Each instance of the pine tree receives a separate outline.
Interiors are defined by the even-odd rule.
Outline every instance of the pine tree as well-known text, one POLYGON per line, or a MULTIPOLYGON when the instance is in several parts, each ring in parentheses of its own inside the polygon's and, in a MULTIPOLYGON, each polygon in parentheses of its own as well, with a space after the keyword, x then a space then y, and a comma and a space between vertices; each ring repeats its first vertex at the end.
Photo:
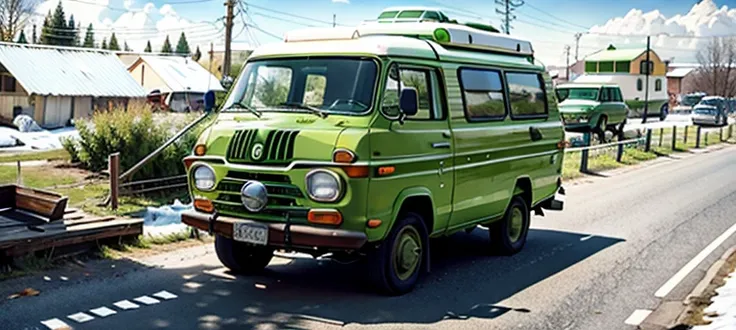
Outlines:
POLYGON ((182 32, 178 41, 176 48, 176 53, 182 55, 186 55, 190 54, 191 51, 189 46, 184 32, 182 32))
POLYGON ((123 47, 124 51, 125 51, 129 52, 133 50, 128 46, 127 41, 124 41, 124 49, 123 47))
POLYGON ((67 29, 69 30, 68 33, 69 38, 67 46, 78 46, 79 44, 79 31, 75 22, 74 17, 73 15, 70 15, 70 18, 68 22, 68 26, 67 29))
POLYGON ((83 47, 90 48, 95 48, 95 44, 93 27, 92 23, 90 23, 85 34, 84 42, 83 43, 83 47))
POLYGON ((113 32, 110 39, 108 46, 109 51, 110 50, 119 51, 120 49, 117 39, 114 32, 113 32))
POLYGON ((151 40, 147 41, 146 48, 145 46, 144 52, 151 53, 152 51, 152 49, 150 41, 151 40))
POLYGON ((16 42, 20 44, 26 44, 28 43, 26 39, 26 37, 24 31, 21 30, 21 32, 17 41, 16 42))
POLYGON ((195 52, 192 57, 194 61, 197 61, 197 63, 200 59, 202 54, 201 53, 199 46, 197 46, 195 52))
POLYGON ((61 1, 57 5, 57 6, 53 15, 51 19, 50 25, 51 29, 50 28, 51 35, 49 39, 51 45, 60 45, 62 46, 71 44, 72 38, 68 31, 68 27, 61 1))
POLYGON ((104 37, 101 45, 101 49, 108 49, 106 37, 105 39, 104 37))
POLYGON ((32 41, 33 44, 36 44, 38 42, 37 35, 37 29, 36 24, 33 24, 32 41))
POLYGON ((51 25, 51 12, 49 11, 43 23, 40 39, 40 43, 48 45, 52 44, 52 30, 53 32, 51 25))
POLYGON ((169 40, 169 36, 167 35, 165 39, 164 43, 161 50, 161 53, 172 53, 172 48, 169 40))

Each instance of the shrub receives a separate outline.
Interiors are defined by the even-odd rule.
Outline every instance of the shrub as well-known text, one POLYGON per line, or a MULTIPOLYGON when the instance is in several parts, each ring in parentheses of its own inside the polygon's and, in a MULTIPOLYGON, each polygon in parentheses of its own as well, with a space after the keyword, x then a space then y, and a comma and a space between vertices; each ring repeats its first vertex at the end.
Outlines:
MULTIPOLYGON (((144 104, 131 103, 126 110, 122 108, 115 108, 109 111, 98 111, 89 119, 77 121, 75 125, 79 133, 79 139, 75 139, 73 143, 65 142, 65 148, 71 152, 76 152, 79 160, 87 169, 94 171, 101 171, 107 168, 108 156, 116 152, 120 152, 120 163, 121 173, 133 166, 164 143, 193 119, 196 115, 192 114, 184 120, 170 120, 175 114, 166 114, 162 121, 155 119, 149 106, 144 104)), ((203 125, 199 125, 168 147, 160 154, 134 174, 134 178, 139 179, 171 176, 185 173, 182 158, 190 153, 203 125)))
POLYGON ((77 144, 73 138, 69 137, 62 137, 60 140, 61 143, 63 148, 68 152, 70 156, 70 162, 75 163, 79 162, 79 153, 77 148, 77 144))

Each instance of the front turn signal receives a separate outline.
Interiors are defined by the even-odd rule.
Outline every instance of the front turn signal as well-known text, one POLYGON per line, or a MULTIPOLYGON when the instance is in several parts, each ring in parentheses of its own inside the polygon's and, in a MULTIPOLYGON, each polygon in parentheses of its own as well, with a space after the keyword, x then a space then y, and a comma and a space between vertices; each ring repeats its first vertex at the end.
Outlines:
POLYGON ((348 150, 344 149, 337 149, 333 154, 333 161, 337 163, 353 163, 356 159, 356 157, 354 153, 348 150))
POLYGON ((353 178, 365 178, 369 176, 369 167, 367 166, 344 166, 343 169, 348 177, 353 178))
POLYGON ((194 208, 200 211, 208 213, 212 213, 214 210, 214 206, 212 202, 208 199, 199 199, 199 198, 194 200, 194 208))
POLYGON ((198 156, 202 156, 205 155, 207 147, 203 144, 199 144, 195 146, 194 151, 194 155, 198 156))
POLYGON ((343 219, 342 215, 339 211, 335 210, 327 209, 313 209, 308 212, 308 222, 316 224, 333 225, 340 225, 343 219))

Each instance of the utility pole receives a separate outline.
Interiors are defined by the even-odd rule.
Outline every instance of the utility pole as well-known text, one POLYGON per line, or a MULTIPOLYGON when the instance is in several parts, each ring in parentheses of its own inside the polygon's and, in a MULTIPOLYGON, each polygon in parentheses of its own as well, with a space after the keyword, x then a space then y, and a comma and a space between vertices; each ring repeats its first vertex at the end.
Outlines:
POLYGON ((516 16, 512 13, 515 9, 523 5, 524 5, 524 0, 495 0, 495 3, 503 9, 496 9, 496 13, 501 14, 502 18, 503 29, 506 34, 510 34, 511 24, 510 24, 512 20, 516 19, 516 16))
POLYGON ((225 30, 225 49, 224 58, 222 66, 222 74, 223 78, 229 77, 230 73, 231 63, 231 50, 233 19, 234 0, 225 0, 226 11, 225 30))
POLYGON ((333 14, 333 21, 332 26, 333 28, 336 27, 336 14, 333 14))
MULTIPOLYGON (((208 71, 211 75, 212 73, 212 67, 214 59, 214 47, 212 42, 210 43, 209 60, 209 66, 208 71)), ((210 85, 211 79, 208 79, 208 90, 210 89, 210 85)))
MULTIPOLYGON (((648 105, 649 97, 649 77, 651 73, 652 67, 650 60, 650 41, 651 37, 647 36, 646 58, 645 62, 646 66, 645 75, 646 73, 645 80, 645 95, 644 112, 642 118, 642 123, 646 123, 647 120, 649 104, 648 105)), ((642 68, 640 64, 640 72, 642 68)))
POLYGON ((570 45, 565 45, 566 59, 566 80, 569 81, 570 81, 570 62, 569 64, 570 56, 570 45))
POLYGON ((581 36, 582 38, 582 33, 576 33, 575 36, 576 41, 575 52, 575 62, 577 63, 579 59, 579 43, 581 36))

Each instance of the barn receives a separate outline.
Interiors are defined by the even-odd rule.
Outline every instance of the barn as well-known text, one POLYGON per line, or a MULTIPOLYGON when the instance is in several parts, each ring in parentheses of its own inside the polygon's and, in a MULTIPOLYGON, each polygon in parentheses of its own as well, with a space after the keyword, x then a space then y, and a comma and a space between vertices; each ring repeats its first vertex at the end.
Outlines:
POLYGON ((132 100, 145 100, 146 92, 130 75, 124 65, 113 52, 94 49, 6 43, 0 43, 0 122, 9 123, 20 113, 32 116, 40 126, 49 129, 70 125, 72 119, 89 117, 95 109, 108 109, 117 104, 125 106, 132 100))

